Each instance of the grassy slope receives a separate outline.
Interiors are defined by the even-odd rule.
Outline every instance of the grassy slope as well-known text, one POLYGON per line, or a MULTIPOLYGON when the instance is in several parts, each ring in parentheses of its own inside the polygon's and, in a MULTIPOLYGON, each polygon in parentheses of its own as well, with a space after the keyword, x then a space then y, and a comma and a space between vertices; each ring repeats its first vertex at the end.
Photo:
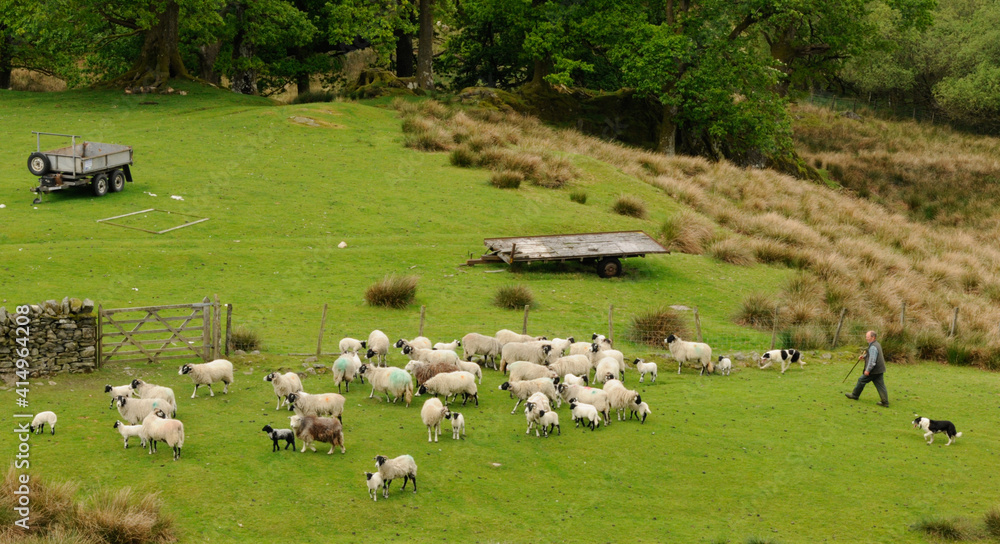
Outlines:
MULTIPOLYGON (((428 306, 427 334, 436 340, 518 326, 521 314, 494 309, 487 302, 496 286, 515 280, 529 284, 540 301, 530 320, 532 331, 582 335, 605 327, 607 304, 615 303, 617 317, 661 303, 699 305, 709 340, 714 333, 726 349, 766 344, 766 337, 726 324, 743 292, 776 288, 790 272, 763 266, 746 269, 682 254, 626 262, 627 277, 602 281, 585 269, 531 268, 516 276, 455 267, 471 252, 479 252, 483 236, 636 228, 649 230, 679 206, 642 183, 590 158, 574 157, 589 195, 586 207, 569 201, 565 190, 498 191, 485 185, 486 172, 450 168, 446 155, 414 152, 400 146, 399 121, 392 112, 352 103, 275 107, 251 99, 195 90, 188 96, 155 96, 156 106, 137 106, 148 98, 88 92, 52 95, 0 94, 0 135, 11 144, 0 149, 0 209, 4 305, 72 294, 120 307, 193 301, 213 292, 236 306, 234 321, 261 329, 270 351, 241 365, 232 396, 189 401, 189 381, 170 368, 141 367, 143 378, 176 387, 189 437, 181 463, 121 448, 101 386, 128 381, 120 364, 88 376, 58 376, 56 386, 33 385, 32 404, 61 414, 57 436, 33 439, 32 462, 44 476, 164 490, 168 511, 177 516, 183 541, 278 538, 291 527, 302 541, 323 542, 332 534, 350 541, 593 541, 595 537, 649 541, 742 540, 753 534, 792 543, 830 539, 896 542, 922 540, 906 527, 924 515, 977 515, 996 501, 990 452, 1000 444, 995 433, 975 429, 965 416, 991 401, 992 375, 927 365, 895 369, 888 382, 895 407, 876 411, 869 392, 863 403, 848 403, 838 396, 846 366, 813 364, 786 377, 746 370, 728 379, 675 375, 664 362, 659 383, 639 390, 655 412, 646 425, 616 425, 592 435, 574 432, 563 409, 564 436, 545 441, 523 438, 523 417, 507 415, 511 402, 496 389, 501 377, 487 372, 482 408, 466 408, 470 440, 427 446, 416 407, 385 406, 355 391, 346 414, 348 455, 271 454, 259 427, 286 422, 261 375, 276 366, 298 366, 298 360, 272 354, 311 349, 321 303, 330 302, 327 345, 342 335, 362 336, 376 326, 393 336, 414 334, 418 312, 373 310, 360 303, 363 288, 386 273, 411 271, 422 276, 417 302, 428 306), (31 147, 30 129, 74 132, 96 141, 125 142, 137 147, 136 183, 123 193, 96 200, 84 193, 55 195, 33 210, 23 163, 31 147), (393 493, 388 503, 366 501, 361 471, 372 469, 372 455, 412 453, 420 465, 420 494, 393 493), (95 219, 151 207, 211 217, 211 222, 159 236, 94 224, 95 219), (926 447, 908 424, 913 409, 935 417, 953 417, 966 434, 955 448, 926 447), (621 192, 640 194, 650 206, 650 221, 620 218, 604 211, 621 192), (294 115, 310 116, 345 128, 308 128, 287 122, 294 115)), ((307 390, 329 390, 329 377, 308 378, 307 390)), ((10 437, 1 437, 0 451, 12 452, 10 437)), ((13 406, 9 390, 0 402, 13 406)))

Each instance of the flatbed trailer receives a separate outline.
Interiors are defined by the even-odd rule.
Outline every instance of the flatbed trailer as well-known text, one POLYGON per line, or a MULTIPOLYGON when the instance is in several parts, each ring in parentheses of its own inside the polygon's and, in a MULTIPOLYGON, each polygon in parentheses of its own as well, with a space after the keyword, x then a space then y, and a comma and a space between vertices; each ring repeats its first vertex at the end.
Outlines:
POLYGON ((124 189, 125 182, 133 182, 130 167, 133 163, 133 151, 132 146, 84 141, 81 136, 73 135, 32 131, 36 136, 36 151, 28 157, 28 171, 39 178, 38 187, 34 187, 30 190, 38 194, 34 203, 41 203, 41 194, 78 186, 90 184, 95 195, 102 196, 109 192, 118 192, 124 189), (69 138, 71 142, 70 146, 43 152, 40 144, 41 136, 53 136, 69 138))

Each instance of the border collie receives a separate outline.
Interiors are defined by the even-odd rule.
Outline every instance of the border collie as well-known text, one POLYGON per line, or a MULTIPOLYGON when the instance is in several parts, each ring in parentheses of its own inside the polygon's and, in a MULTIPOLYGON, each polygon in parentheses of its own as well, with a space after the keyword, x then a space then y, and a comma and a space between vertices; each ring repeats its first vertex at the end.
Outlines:
POLYGON ((782 374, 789 368, 791 364, 796 363, 800 364, 800 369, 806 364, 802 359, 802 353, 795 349, 787 349, 785 350, 772 350, 764 353, 759 360, 758 365, 760 369, 768 368, 776 361, 780 361, 782 366, 782 374))
POLYGON ((956 432, 956 428, 952 422, 944 420, 932 420, 928 418, 917 416, 913 421, 913 427, 921 429, 925 432, 924 437, 929 445, 933 443, 933 434, 944 432, 948 437, 948 443, 944 445, 949 445, 957 438, 962 436, 962 432, 956 432))

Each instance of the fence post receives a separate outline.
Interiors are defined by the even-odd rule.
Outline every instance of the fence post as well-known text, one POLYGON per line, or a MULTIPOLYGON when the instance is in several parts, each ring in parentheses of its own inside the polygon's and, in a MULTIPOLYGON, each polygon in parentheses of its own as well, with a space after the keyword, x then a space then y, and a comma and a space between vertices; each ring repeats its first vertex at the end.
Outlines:
POLYGON ((524 307, 524 314, 522 330, 522 334, 527 334, 527 325, 528 321, 529 309, 530 305, 526 304, 524 307))
POLYGON ((776 333, 778 322, 778 318, 779 308, 780 307, 776 306, 774 312, 771 345, 770 350, 775 349, 776 337, 776 333))
POLYGON ((212 325, 211 318, 211 303, 209 297, 204 297, 202 302, 204 305, 202 308, 203 330, 202 336, 203 346, 203 352, 202 356, 204 361, 206 362, 210 361, 211 349, 211 329, 212 325))
POLYGON ((217 294, 214 294, 214 298, 213 311, 214 315, 213 320, 213 360, 221 357, 221 308, 220 300, 217 294))
POLYGON ((842 328, 843 323, 846 313, 847 309, 846 308, 842 308, 841 314, 833 341, 832 348, 830 349, 836 349, 839 338, 842 328))
POLYGON ((328 304, 324 303, 319 331, 318 341, 317 346, 316 355, 317 361, 321 354, 321 349, 322 341, 324 333, 325 326, 325 322, 327 314, 328 304))
POLYGON ((613 329, 613 309, 614 307, 612 303, 609 307, 608 323, 609 331, 608 337, 609 341, 611 341, 613 346, 613 336, 614 338, 613 329))
POLYGON ((103 306, 99 303, 98 312, 96 340, 97 367, 100 368, 103 364, 102 335, 103 337, 102 322, 103 306))
POLYGON ((900 324, 901 328, 901 332, 905 332, 905 315, 906 305, 905 301, 902 302, 901 311, 900 324))
POLYGON ((959 307, 954 307, 954 313, 949 334, 949 338, 954 337, 956 332, 957 322, 958 317, 959 313, 959 307))
POLYGON ((423 333, 425 321, 425 305, 422 305, 420 312, 420 321, 418 333, 418 336, 423 336, 423 333))
POLYGON ((700 319, 697 307, 694 307, 693 312, 696 329, 698 343, 703 342, 701 328, 700 319))
POLYGON ((231 334, 231 320, 233 307, 231 303, 227 303, 226 335, 225 338, 225 356, 228 358, 230 354, 231 334))

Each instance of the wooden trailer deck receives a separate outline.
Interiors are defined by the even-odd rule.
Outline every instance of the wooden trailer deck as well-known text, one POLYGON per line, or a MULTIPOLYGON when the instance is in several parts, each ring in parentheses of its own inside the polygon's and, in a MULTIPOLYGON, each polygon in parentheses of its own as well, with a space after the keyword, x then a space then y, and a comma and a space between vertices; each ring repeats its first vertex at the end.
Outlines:
POLYGON ((561 261, 571 261, 594 262, 598 267, 598 273, 604 277, 620 275, 621 265, 619 259, 639 256, 643 257, 647 254, 670 253, 666 249, 645 233, 641 231, 621 231, 617 232, 585 233, 558 235, 495 238, 483 239, 489 251, 480 258, 468 260, 466 264, 470 266, 477 264, 503 262, 509 264, 528 262, 561 261))

